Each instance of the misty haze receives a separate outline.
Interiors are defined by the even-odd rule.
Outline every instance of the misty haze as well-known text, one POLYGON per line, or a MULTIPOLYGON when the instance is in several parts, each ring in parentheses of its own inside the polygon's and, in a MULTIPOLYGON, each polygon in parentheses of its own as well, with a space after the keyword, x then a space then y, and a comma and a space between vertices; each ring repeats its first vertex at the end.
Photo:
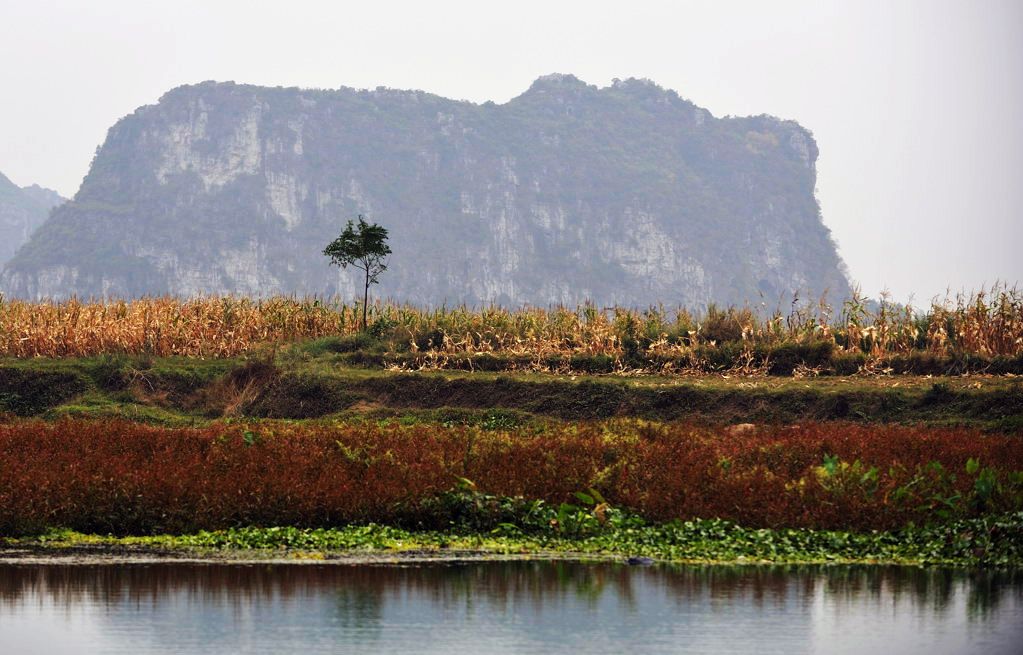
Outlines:
POLYGON ((0 653, 403 652, 1014 653, 1023 639, 1023 236, 1023 129, 1023 6, 1013 1, 802 2, 468 3, 204 2, 0 2, 0 345, 0 653))

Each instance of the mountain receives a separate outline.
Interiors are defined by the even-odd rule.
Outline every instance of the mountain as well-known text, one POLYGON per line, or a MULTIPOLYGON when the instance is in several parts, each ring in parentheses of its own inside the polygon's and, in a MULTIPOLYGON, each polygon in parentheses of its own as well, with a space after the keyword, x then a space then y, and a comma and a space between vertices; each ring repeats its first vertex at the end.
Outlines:
POLYGON ((52 209, 65 201, 57 192, 34 185, 26 187, 18 187, 0 172, 0 266, 4 265, 21 245, 28 241, 32 232, 44 222, 52 209))
POLYGON ((106 295, 233 293, 256 295, 283 293, 354 296, 358 284, 353 272, 331 268, 321 250, 360 212, 390 230, 391 264, 374 295, 422 303, 616 303, 629 305, 779 302, 798 290, 803 298, 830 290, 830 299, 844 298, 850 286, 815 197, 817 145, 808 131, 794 122, 768 116, 720 118, 650 81, 630 79, 599 89, 567 74, 540 77, 526 92, 504 104, 454 101, 419 91, 273 88, 210 82, 176 88, 113 125, 75 199, 59 208, 7 265, 0 282, 8 294, 29 298, 106 295))

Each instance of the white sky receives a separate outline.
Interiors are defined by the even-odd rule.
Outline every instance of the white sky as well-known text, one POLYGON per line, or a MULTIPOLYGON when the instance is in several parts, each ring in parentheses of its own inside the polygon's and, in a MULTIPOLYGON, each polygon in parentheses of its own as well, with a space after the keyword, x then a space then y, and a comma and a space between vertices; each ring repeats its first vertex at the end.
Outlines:
POLYGON ((616 77, 647 77, 719 115, 771 114, 799 121, 814 132, 820 147, 818 197, 853 278, 872 296, 887 287, 897 300, 926 300, 937 294, 999 281, 1023 281, 1023 175, 1023 0, 818 1, 586 2, 517 0, 513 2, 398 2, 171 0, 165 2, 96 0, 0 0, 0 170, 21 185, 36 183, 73 195, 108 127, 140 105, 151 103, 173 86, 210 79, 285 86, 418 88, 452 98, 503 102, 523 92, 538 75, 562 71, 603 87, 616 77))

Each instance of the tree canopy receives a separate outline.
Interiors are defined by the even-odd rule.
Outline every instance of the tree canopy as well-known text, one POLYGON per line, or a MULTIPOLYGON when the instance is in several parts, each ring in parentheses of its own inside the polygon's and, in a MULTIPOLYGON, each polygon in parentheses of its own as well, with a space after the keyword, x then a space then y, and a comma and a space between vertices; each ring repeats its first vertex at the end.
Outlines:
POLYGON ((364 330, 367 326, 368 289, 370 284, 378 283, 378 276, 387 269, 387 258, 392 252, 387 244, 388 232, 384 227, 374 223, 368 223, 360 213, 357 224, 349 220, 342 234, 325 248, 324 254, 330 258, 331 263, 345 269, 349 266, 353 266, 365 272, 362 325, 364 330))

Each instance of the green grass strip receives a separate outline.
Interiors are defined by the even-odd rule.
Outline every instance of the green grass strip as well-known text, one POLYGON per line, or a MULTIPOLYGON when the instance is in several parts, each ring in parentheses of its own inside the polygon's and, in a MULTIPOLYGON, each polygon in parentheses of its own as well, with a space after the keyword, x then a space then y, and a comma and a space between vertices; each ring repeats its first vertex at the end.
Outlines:
POLYGON ((456 554, 467 551, 497 555, 522 554, 617 556, 642 556, 665 562, 738 563, 864 563, 1023 568, 1023 512, 961 521, 930 527, 908 527, 899 531, 862 533, 800 529, 748 529, 723 520, 700 520, 651 525, 635 519, 622 526, 603 527, 588 535, 564 536, 555 529, 530 534, 509 523, 489 532, 439 531, 412 531, 375 524, 322 529, 286 527, 248 527, 175 536, 120 537, 88 535, 56 529, 38 537, 6 541, 6 548, 32 546, 55 551, 77 547, 95 549, 136 548, 173 551, 211 557, 245 553, 255 559, 276 557, 323 558, 329 555, 380 553, 399 555, 413 551, 456 554))

